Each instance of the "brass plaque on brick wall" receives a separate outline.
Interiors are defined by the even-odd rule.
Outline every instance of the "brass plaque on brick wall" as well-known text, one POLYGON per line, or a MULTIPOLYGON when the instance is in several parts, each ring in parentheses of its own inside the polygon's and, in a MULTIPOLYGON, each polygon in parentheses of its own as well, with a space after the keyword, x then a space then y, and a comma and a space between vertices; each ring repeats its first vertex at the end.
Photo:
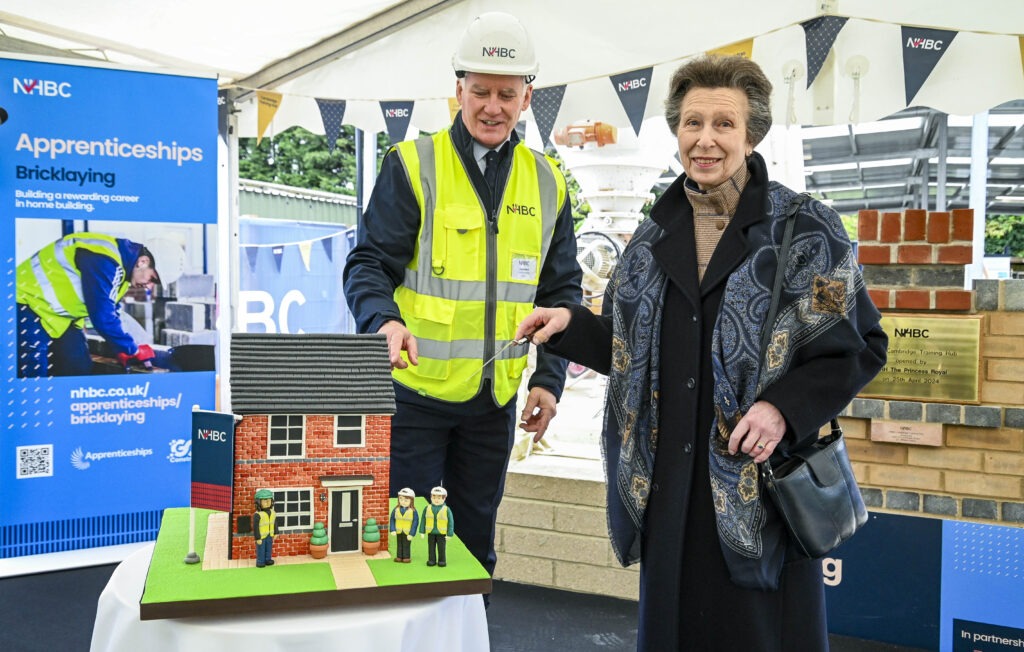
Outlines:
POLYGON ((862 390, 860 396, 884 398, 969 403, 980 403, 980 347, 982 316, 945 315, 941 316, 901 315, 884 315, 880 323, 889 337, 887 364, 873 381, 862 390))

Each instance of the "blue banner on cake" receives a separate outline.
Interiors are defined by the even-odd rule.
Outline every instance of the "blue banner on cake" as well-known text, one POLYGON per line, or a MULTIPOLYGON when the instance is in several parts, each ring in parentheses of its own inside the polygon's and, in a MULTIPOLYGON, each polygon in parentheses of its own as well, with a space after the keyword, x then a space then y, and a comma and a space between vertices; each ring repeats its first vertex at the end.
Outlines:
POLYGON ((191 506, 228 512, 232 511, 232 487, 234 460, 234 414, 195 410, 192 413, 192 436, 191 440, 192 474, 191 506))
POLYGON ((0 443, 0 558, 143 541, 155 537, 163 508, 187 505, 190 475, 189 435, 192 405, 213 408, 215 325, 218 101, 216 79, 137 72, 69 63, 0 57, 0 108, 7 118, 0 127, 0 253, 8 280, 3 291, 0 378, 5 396, 0 443))

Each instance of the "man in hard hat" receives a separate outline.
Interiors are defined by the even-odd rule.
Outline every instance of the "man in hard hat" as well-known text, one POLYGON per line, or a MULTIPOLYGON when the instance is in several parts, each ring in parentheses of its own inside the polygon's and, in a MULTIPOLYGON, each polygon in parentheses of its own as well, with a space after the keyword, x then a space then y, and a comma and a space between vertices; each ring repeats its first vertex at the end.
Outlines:
POLYGON ((446 546, 447 538, 454 535, 454 520, 452 511, 446 504, 448 493, 444 487, 438 486, 432 489, 430 493, 430 504, 425 506, 420 521, 420 530, 421 537, 426 535, 428 544, 428 557, 427 566, 435 566, 443 567, 447 566, 446 555, 446 546))
MULTIPOLYGON (((409 487, 422 496, 442 483, 452 492, 452 509, 460 515, 457 535, 489 572, 493 572, 495 523, 516 424, 516 397, 530 344, 511 342, 518 321, 533 308, 581 301, 581 277, 564 177, 553 160, 524 146, 514 129, 522 112, 529 107, 538 62, 528 34, 515 16, 497 12, 482 14, 467 28, 453 57, 456 97, 462 108, 451 127, 430 137, 400 143, 387 154, 344 271, 346 297, 360 331, 386 334, 396 387, 397 413, 392 422, 391 487, 409 487)), ((564 384, 565 362, 540 350, 521 417, 523 428, 540 440, 553 416, 564 384)))
POLYGON ((149 363, 156 355, 148 344, 138 345, 124 329, 120 320, 119 303, 130 288, 152 290, 160 281, 153 253, 143 245, 129 240, 96 233, 81 232, 68 235, 48 245, 18 265, 16 272, 16 299, 18 311, 18 377, 34 377, 88 375, 92 370, 92 362, 83 328, 86 320, 116 350, 119 361, 125 367, 134 362, 149 363))
POLYGON ((253 514, 253 533, 256 549, 256 567, 261 568, 274 565, 273 554, 273 541, 276 534, 276 513, 274 509, 274 503, 273 492, 268 489, 259 489, 254 496, 255 510, 253 514))

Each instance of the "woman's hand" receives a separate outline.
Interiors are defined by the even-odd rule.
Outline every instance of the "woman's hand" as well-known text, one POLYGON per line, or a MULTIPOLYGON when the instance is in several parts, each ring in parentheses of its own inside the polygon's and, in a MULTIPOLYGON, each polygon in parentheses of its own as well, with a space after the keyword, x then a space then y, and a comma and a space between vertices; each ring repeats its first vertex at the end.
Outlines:
POLYGON ((780 411, 771 404, 765 401, 757 401, 736 425, 731 434, 728 446, 729 453, 734 455, 741 452, 754 458, 754 463, 760 463, 769 459, 786 432, 786 422, 780 411))
POLYGON ((518 340, 527 336, 533 344, 540 345, 546 343, 551 337, 565 330, 571 319, 571 311, 566 308, 537 308, 525 318, 517 328, 514 339, 518 340))

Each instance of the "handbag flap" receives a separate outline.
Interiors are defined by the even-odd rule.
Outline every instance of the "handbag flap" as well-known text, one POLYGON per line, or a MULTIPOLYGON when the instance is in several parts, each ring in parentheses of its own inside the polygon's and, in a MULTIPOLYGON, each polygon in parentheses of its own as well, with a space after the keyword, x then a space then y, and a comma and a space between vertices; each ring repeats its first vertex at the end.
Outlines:
POLYGON ((833 447, 829 446, 822 448, 815 448, 812 453, 805 458, 807 463, 818 483, 823 486, 832 486, 841 481, 842 477, 840 468, 834 456, 833 447))

